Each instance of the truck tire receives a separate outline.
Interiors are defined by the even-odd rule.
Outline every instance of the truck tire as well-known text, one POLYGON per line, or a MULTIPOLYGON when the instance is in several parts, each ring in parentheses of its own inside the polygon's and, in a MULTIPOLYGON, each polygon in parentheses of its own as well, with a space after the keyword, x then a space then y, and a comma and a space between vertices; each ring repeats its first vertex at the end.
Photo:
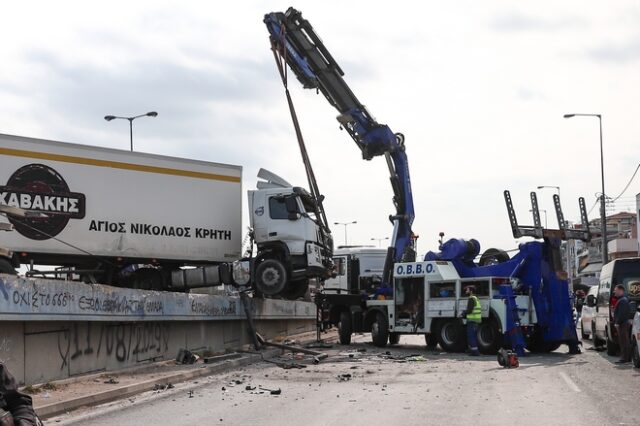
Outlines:
POLYGON ((299 281, 295 281, 291 283, 288 289, 284 291, 283 296, 286 299, 291 300, 295 300, 306 297, 309 288, 309 284, 308 280, 301 280, 299 281))
POLYGON ((163 280, 161 271, 155 268, 151 268, 145 267, 146 268, 141 268, 135 271, 132 276, 132 286, 134 289, 145 290, 163 290, 163 280))
POLYGON ((351 344, 352 330, 352 326, 351 315, 349 311, 344 311, 340 313, 340 317, 338 325, 339 340, 341 344, 346 345, 351 344))
POLYGON ((584 325, 581 321, 581 339, 584 340, 589 340, 589 334, 585 333, 584 326, 584 325))
POLYGON ((635 337, 633 338, 632 347, 632 356, 633 364, 635 368, 640 368, 640 348, 638 343, 635 337))
POLYGON ((287 272, 285 267, 279 260, 273 259, 266 259, 260 263, 256 269, 255 281, 257 290, 263 295, 270 296, 280 295, 284 291, 287 281, 287 272))
POLYGON ((375 315, 375 319, 371 326, 371 331, 372 341, 375 346, 381 347, 385 347, 387 344, 389 336, 389 328, 387 316, 381 311, 376 311, 375 315))
POLYGON ((12 275, 17 275, 16 271, 8 260, 4 259, 0 259, 0 273, 12 275))
POLYGON ((594 348, 598 350, 602 349, 604 345, 605 341, 597 337, 596 332, 595 324, 592 322, 591 327, 591 332, 593 343, 594 348))
POLYGON ((479 266, 485 266, 492 265, 505 262, 511 259, 509 256, 504 250, 493 248, 488 248, 481 256, 479 262, 479 266))
POLYGON ((438 330, 438 342, 443 350, 447 352, 460 352, 464 351, 466 344, 465 330, 461 322, 456 319, 442 321, 439 325, 438 330))
POLYGON ((503 342, 503 336, 500 330, 500 326, 498 322, 493 316, 487 319, 484 319, 478 327, 477 335, 479 351, 484 354, 495 355, 502 346, 503 342))
POLYGON ((534 332, 528 337, 525 340, 527 350, 532 353, 548 353, 554 351, 560 347, 561 343, 552 341, 545 341, 544 338, 542 329, 537 326, 535 326, 534 332))
POLYGON ((389 333, 389 338, 388 338, 390 346, 391 345, 395 345, 399 343, 400 339, 400 334, 398 333, 389 333))
POLYGON ((434 333, 427 333, 429 334, 425 334, 425 340, 427 348, 427 350, 435 350, 437 347, 438 339, 436 334, 434 333))

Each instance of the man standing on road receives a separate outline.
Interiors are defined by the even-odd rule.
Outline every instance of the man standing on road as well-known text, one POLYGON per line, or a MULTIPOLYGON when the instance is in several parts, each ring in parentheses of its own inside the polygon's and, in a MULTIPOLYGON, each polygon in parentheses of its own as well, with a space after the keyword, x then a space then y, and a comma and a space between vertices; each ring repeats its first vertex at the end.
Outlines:
POLYGON ((478 326, 481 322, 481 305, 479 299, 474 294, 475 290, 475 286, 467 286, 464 291, 468 297, 468 302, 466 311, 462 313, 463 318, 466 318, 467 340, 469 348, 469 356, 479 356, 480 354, 478 349, 477 332, 478 326))
POLYGON ((631 324, 630 315, 630 310, 629 301, 625 294, 625 287, 619 283, 614 289, 614 293, 618 301, 617 301, 614 313, 614 322, 617 332, 621 354, 620 355, 620 360, 615 362, 619 364, 628 363, 631 361, 631 346, 629 337, 631 324))

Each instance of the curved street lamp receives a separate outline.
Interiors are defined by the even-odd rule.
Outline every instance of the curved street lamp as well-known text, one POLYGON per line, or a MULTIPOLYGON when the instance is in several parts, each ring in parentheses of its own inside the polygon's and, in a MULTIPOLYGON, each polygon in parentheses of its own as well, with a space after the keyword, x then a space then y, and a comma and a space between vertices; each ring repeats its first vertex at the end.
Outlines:
POLYGON ((130 148, 132 152, 133 150, 133 139, 132 126, 133 120, 137 119, 138 118, 147 116, 150 117, 157 117, 158 113, 156 111, 152 111, 145 114, 129 117, 124 117, 111 115, 107 115, 103 118, 107 121, 111 121, 115 119, 124 119, 129 121, 130 127, 130 148))
POLYGON ((339 225, 344 226, 344 233, 345 245, 347 245, 347 240, 348 242, 347 235, 347 226, 353 224, 357 224, 357 221, 353 221, 351 222, 334 222, 334 225, 339 225))

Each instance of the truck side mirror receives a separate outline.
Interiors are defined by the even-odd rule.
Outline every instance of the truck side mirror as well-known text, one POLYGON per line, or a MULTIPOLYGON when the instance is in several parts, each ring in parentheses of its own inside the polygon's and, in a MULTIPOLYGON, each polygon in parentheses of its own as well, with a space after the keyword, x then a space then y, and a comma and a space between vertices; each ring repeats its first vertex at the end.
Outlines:
POLYGON ((290 196, 292 195, 285 197, 284 202, 285 200, 285 204, 286 210, 291 216, 292 212, 294 214, 300 213, 299 212, 297 201, 297 197, 295 196, 290 196))
POLYGON ((286 210, 288 214, 288 220, 298 220, 300 216, 299 213, 299 208, 297 202, 297 197, 294 195, 289 195, 284 198, 286 210))
POLYGON ((591 307, 595 307, 596 305, 596 299, 594 295, 592 294, 587 296, 587 306, 591 307))

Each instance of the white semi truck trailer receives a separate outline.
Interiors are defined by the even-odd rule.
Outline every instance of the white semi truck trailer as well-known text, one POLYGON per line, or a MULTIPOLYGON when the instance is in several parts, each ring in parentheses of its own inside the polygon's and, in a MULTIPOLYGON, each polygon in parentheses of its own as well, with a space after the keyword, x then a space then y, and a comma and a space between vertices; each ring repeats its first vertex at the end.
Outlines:
POLYGON ((134 288, 182 290, 233 282, 233 271, 244 285, 249 281, 263 294, 294 297, 301 293, 309 278, 324 277, 331 266, 332 241, 329 232, 313 215, 315 200, 304 189, 295 187, 270 172, 261 169, 259 176, 264 179, 256 190, 248 191, 252 241, 258 247, 253 257, 242 259, 242 167, 238 166, 0 134, 0 204, 29 212, 27 218, 7 214, 4 226, 15 230, 1 234, 0 272, 10 273, 22 264, 59 266, 54 275, 134 288), (196 266, 196 269, 182 270, 186 266, 196 266))

